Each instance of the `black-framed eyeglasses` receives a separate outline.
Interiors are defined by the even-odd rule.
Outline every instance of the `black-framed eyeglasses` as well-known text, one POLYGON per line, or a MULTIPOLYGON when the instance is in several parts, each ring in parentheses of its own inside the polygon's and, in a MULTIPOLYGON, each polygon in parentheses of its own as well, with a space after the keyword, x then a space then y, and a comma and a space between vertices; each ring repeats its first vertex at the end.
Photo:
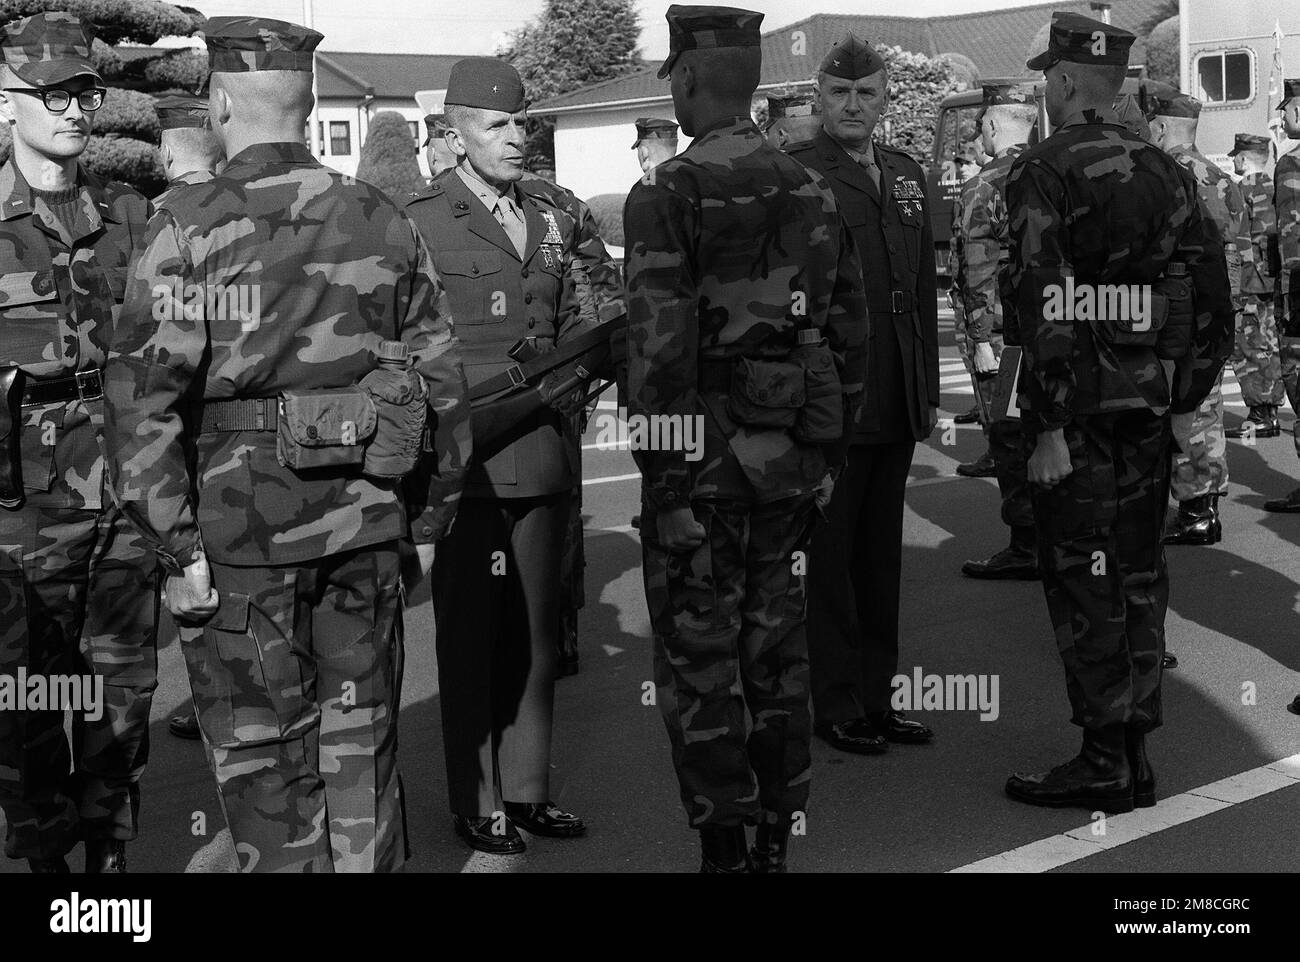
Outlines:
POLYGON ((94 87, 79 92, 75 94, 65 89, 55 87, 34 89, 28 88, 2 88, 6 92, 13 92, 41 97, 47 110, 53 113, 62 113, 67 110, 74 96, 83 112, 94 112, 102 107, 106 93, 106 88, 94 87))

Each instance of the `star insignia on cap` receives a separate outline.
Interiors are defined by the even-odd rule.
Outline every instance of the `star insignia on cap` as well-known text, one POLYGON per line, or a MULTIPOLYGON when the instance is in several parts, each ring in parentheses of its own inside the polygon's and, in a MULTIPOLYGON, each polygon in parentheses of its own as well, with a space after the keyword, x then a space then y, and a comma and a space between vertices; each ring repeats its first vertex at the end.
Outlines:
POLYGON ((494 94, 495 93, 499 93, 499 86, 494 84, 492 88, 494 94))
POLYGON ((838 59, 834 59, 832 63, 836 66, 840 66, 842 62, 838 59))

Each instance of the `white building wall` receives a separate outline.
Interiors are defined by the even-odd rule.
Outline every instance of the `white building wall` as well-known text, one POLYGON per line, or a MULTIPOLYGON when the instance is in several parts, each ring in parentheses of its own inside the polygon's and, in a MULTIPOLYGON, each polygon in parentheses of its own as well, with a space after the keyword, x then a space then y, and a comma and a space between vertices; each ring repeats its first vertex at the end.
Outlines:
MULTIPOLYGON (((1183 16, 1187 18, 1189 92, 1199 96, 1196 65, 1198 55, 1247 49, 1253 51, 1254 94, 1248 102, 1222 105, 1206 104, 1203 108, 1198 129, 1198 149, 1231 171, 1231 159, 1226 157, 1238 132, 1265 134, 1276 130, 1280 115, 1275 109, 1279 98, 1268 93, 1275 43, 1272 35, 1275 24, 1279 24, 1285 36, 1282 43, 1283 74, 1276 79, 1280 91, 1282 76, 1300 77, 1300 2, 1271 0, 1233 0, 1232 4, 1218 0, 1183 0, 1183 16)), ((1283 151, 1292 144, 1278 134, 1283 151)))
POLYGON ((428 178, 429 172, 424 150, 418 146, 424 141, 424 112, 413 99, 407 100, 388 99, 372 101, 363 108, 361 100, 343 99, 322 99, 318 109, 319 121, 323 126, 321 161, 344 174, 355 175, 360 159, 361 148, 367 135, 369 118, 380 111, 392 111, 401 114, 407 121, 416 123, 416 132, 419 139, 416 145, 418 162, 422 176, 428 178), (331 123, 347 124, 349 153, 334 153, 334 147, 343 145, 332 143, 331 123))
MULTIPOLYGON (((658 104, 557 115, 555 132, 556 182, 585 200, 600 194, 617 194, 624 197, 642 174, 635 152, 631 147, 636 138, 635 119, 643 117, 652 117, 675 121, 671 101, 658 104)), ((679 132, 678 149, 683 151, 691 140, 679 132)))

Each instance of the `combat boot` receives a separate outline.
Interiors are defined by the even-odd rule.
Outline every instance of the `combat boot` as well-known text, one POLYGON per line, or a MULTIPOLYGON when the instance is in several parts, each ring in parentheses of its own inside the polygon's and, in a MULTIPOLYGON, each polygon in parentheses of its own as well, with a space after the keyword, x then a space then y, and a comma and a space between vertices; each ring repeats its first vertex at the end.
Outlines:
POLYGON ((996 466, 991 451, 987 450, 976 461, 959 464, 955 470, 957 474, 964 477, 977 478, 996 477, 996 466))
POLYGON ((87 874, 126 874, 125 842, 120 840, 106 839, 92 839, 86 841, 86 865, 85 870, 87 874))
POLYGON ((997 580, 1036 580, 1040 577, 1037 562, 1035 528, 1027 526, 1014 526, 1011 530, 1011 537, 1009 545, 985 561, 966 561, 961 568, 962 574, 970 578, 997 580))
POLYGON ((1230 438, 1238 439, 1246 437, 1263 438, 1271 438, 1280 436, 1281 430, 1277 415, 1277 406, 1265 404, 1251 407, 1248 415, 1238 427, 1225 429, 1225 435, 1230 438))
POLYGON ((1124 725, 1113 725, 1101 730, 1084 729, 1082 749, 1077 757, 1045 773, 1026 774, 1016 773, 1009 778, 1005 790, 1010 797, 1029 804, 1051 807, 1081 807, 1118 815, 1134 809, 1134 787, 1127 753, 1124 725))
POLYGON ((788 842, 791 834, 792 822, 790 816, 784 816, 770 822, 765 818, 757 825, 754 844, 750 851, 750 857, 753 867, 752 871, 757 874, 783 874, 787 872, 786 862, 788 842))
POLYGON ((70 874, 70 869, 64 857, 59 856, 51 858, 28 858, 29 870, 34 874, 70 874))
POLYGON ((735 874, 750 873, 754 870, 749 859, 744 825, 736 826, 709 826, 699 829, 702 851, 702 859, 700 871, 703 874, 735 874))
POLYGON ((1218 495, 1206 495, 1179 502, 1178 512, 1173 524, 1168 526, 1162 542, 1167 545, 1211 545, 1219 542, 1222 537, 1222 528, 1217 509, 1218 495))
POLYGON ((1130 725, 1125 727, 1125 739, 1126 753, 1132 777, 1134 800, 1134 805, 1139 808, 1154 807, 1156 803, 1155 788, 1155 776, 1147 755, 1145 743, 1145 733, 1130 725))
POLYGON ((1263 506, 1265 511, 1284 513, 1300 513, 1300 487, 1281 498, 1267 500, 1263 506))

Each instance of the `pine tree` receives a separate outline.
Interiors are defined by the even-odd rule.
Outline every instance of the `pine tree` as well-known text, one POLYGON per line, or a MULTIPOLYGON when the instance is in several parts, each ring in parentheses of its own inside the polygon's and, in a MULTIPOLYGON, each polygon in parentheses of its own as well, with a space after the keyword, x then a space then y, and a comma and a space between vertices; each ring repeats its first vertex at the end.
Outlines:
MULTIPOLYGON (((548 0, 538 19, 514 32, 501 56, 514 65, 522 77, 528 101, 534 103, 626 74, 642 67, 637 47, 640 29, 634 0, 548 0)), ((528 121, 527 157, 530 169, 554 169, 554 120, 550 118, 535 118, 528 121)))

